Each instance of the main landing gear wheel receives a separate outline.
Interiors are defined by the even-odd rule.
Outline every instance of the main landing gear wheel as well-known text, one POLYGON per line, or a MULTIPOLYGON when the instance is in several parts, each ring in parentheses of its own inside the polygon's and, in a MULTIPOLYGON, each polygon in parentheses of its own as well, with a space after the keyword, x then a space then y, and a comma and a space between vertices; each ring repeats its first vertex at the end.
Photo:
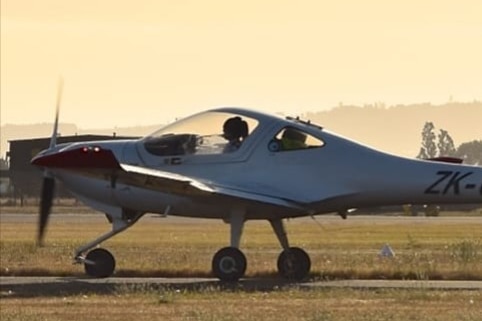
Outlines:
POLYGON ((102 248, 98 248, 88 252, 84 260, 84 267, 85 271, 89 276, 97 278, 101 278, 108 277, 112 275, 115 269, 115 260, 113 256, 110 252, 102 248))
POLYGON ((303 249, 296 247, 292 247, 282 251, 278 258, 277 266, 279 274, 285 278, 298 281, 304 279, 308 274, 310 270, 311 264, 310 259, 308 255, 303 249))
POLYGON ((223 281, 227 281, 231 282, 239 280, 239 278, 243 277, 246 270, 247 264, 246 258, 244 254, 238 249, 233 247, 225 247, 218 251, 214 256, 212 262, 212 271, 216 277, 223 281))

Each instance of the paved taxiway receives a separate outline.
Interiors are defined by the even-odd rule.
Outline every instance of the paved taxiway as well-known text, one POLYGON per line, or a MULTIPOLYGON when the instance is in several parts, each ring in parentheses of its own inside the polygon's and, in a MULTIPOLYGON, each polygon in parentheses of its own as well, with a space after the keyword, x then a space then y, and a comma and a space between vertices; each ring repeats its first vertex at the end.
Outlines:
MULTIPOLYGON (((315 216, 315 220, 320 224, 324 226, 329 226, 333 224, 341 224, 345 226, 353 223, 357 225, 371 225, 398 224, 402 225, 407 224, 438 224, 442 225, 449 224, 482 224, 482 208, 479 215, 471 216, 447 216, 437 217, 380 215, 355 215, 349 216, 347 220, 343 220, 337 215, 323 215, 315 216)), ((140 222, 156 223, 185 224, 225 224, 222 220, 216 219, 193 218, 174 216, 169 216, 165 217, 157 214, 147 214, 141 218, 140 222)), ((104 215, 100 213, 65 213, 59 214, 55 213, 51 215, 50 222, 75 223, 87 222, 103 224, 107 226, 108 222, 104 215)), ((0 216, 0 223, 18 223, 37 224, 38 218, 37 214, 28 214, 8 213, 8 209, 3 211, 0 216)), ((309 222, 314 223, 312 217, 304 217, 289 220, 290 224, 303 223, 309 222)), ((260 222, 266 225, 266 221, 262 220, 260 221, 250 221, 250 223, 255 223, 260 222)))
POLYGON ((356 280, 322 281, 299 283, 292 283, 279 279, 244 279, 236 283, 224 283, 212 278, 121 278, 117 277, 101 279, 80 278, 72 277, 0 277, 0 297, 10 296, 17 297, 48 296, 74 295, 88 292, 105 293, 113 293, 124 287, 128 289, 138 287, 156 289, 187 289, 194 290, 209 287, 215 287, 223 289, 238 289, 248 291, 270 291, 289 287, 306 289, 331 288, 374 289, 414 289, 437 290, 469 290, 482 291, 482 281, 420 281, 398 280, 356 280))

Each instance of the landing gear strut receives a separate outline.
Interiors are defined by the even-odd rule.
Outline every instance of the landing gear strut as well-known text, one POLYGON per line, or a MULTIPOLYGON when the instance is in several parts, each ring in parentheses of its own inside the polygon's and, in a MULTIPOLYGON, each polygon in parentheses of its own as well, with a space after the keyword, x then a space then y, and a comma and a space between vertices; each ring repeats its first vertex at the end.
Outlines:
POLYGON ((122 211, 122 214, 117 216, 109 216, 109 220, 112 224, 112 231, 108 232, 91 242, 77 249, 74 256, 74 263, 83 264, 86 274, 92 277, 99 278, 107 277, 111 276, 114 272, 116 264, 114 256, 108 251, 101 248, 91 249, 97 246, 101 243, 107 240, 130 227, 142 217, 143 213, 135 213, 122 211))

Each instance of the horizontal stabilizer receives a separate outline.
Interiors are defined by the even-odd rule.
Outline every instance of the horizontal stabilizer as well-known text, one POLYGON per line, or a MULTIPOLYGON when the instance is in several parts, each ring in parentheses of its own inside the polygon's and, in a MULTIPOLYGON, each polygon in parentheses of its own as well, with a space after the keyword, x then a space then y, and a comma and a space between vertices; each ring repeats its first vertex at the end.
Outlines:
POLYGON ((454 157, 450 157, 442 156, 440 157, 428 158, 427 160, 431 161, 449 163, 459 164, 463 163, 463 159, 458 158, 454 157))

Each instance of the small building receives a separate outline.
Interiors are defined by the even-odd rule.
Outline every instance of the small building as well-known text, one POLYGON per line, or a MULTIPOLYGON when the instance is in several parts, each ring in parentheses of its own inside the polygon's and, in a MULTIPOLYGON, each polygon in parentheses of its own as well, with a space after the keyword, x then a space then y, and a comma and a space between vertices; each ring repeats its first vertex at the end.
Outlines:
MULTIPOLYGON (((8 177, 13 188, 14 198, 23 200, 24 197, 40 196, 43 177, 42 171, 30 163, 32 158, 41 151, 47 149, 49 146, 51 138, 36 138, 32 139, 13 140, 9 141, 10 146, 6 156, 9 163, 8 177)), ((59 136, 56 143, 66 143, 88 141, 119 140, 122 139, 134 139, 138 137, 129 137, 98 135, 77 135, 73 136, 59 136)), ((69 192, 58 183, 56 190, 56 195, 63 197, 69 196, 69 192)))

